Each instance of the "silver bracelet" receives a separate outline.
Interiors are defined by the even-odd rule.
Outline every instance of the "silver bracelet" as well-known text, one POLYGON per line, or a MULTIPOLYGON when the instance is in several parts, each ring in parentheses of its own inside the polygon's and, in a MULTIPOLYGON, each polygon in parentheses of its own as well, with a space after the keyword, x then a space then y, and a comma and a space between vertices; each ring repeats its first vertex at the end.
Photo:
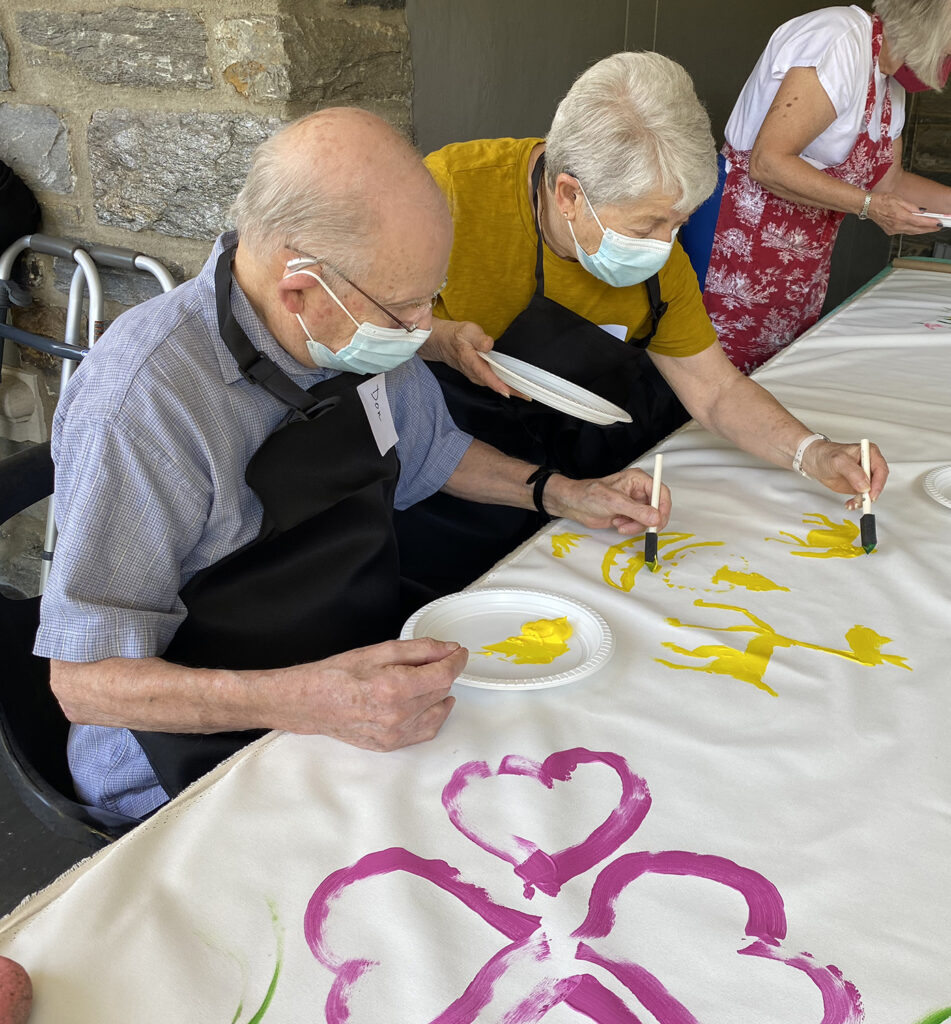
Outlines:
POLYGON ((872 199, 872 192, 866 192, 864 202, 861 212, 858 215, 858 219, 863 220, 867 219, 872 199))
POLYGON ((808 477, 808 475, 802 468, 802 460, 806 451, 811 444, 818 440, 828 441, 829 439, 826 435, 819 433, 813 433, 805 438, 799 445, 794 456, 792 463, 792 468, 803 476, 808 477))

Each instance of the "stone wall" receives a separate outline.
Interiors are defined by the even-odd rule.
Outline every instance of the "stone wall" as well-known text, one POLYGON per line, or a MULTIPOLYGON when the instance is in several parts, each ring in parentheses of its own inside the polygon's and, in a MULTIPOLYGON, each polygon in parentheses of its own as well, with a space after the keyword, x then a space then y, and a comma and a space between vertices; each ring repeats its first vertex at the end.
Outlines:
MULTIPOLYGON (((98 0, 6 0, 0 7, 0 155, 35 191, 43 211, 42 231, 54 236, 131 248, 162 261, 179 281, 197 273, 215 236, 228 225, 228 206, 244 178, 252 149, 282 124, 322 106, 350 104, 369 108, 411 134, 412 69, 403 0, 173 0, 174 6, 155 0, 116 5, 98 0)), ((62 340, 72 262, 29 253, 18 263, 17 277, 32 288, 33 306, 13 312, 16 326, 62 340)), ((160 289, 150 274, 102 271, 107 319, 160 289)), ((47 428, 59 390, 59 368, 56 361, 7 344, 5 362, 41 376, 47 428)), ((17 550, 39 551, 33 528, 29 540, 11 542, 17 550)), ((0 457, 18 445, 0 438, 0 457)), ((0 536, 0 565, 9 560, 0 536)))

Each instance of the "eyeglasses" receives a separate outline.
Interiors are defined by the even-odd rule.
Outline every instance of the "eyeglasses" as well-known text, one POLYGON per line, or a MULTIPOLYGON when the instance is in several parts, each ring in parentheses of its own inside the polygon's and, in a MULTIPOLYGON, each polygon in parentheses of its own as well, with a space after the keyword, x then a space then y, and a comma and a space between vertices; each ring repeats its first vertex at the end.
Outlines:
MULTIPOLYGON (((292 247, 288 247, 294 252, 298 252, 302 259, 292 260, 287 264, 289 269, 299 269, 309 263, 321 263, 330 268, 334 273, 375 306, 391 320, 406 332, 411 334, 418 329, 419 321, 409 324, 397 316, 385 306, 362 289, 332 264, 325 260, 321 260, 292 247)), ((429 297, 418 302, 405 304, 426 313, 431 311, 441 292, 447 286, 445 280, 438 290, 429 297)))

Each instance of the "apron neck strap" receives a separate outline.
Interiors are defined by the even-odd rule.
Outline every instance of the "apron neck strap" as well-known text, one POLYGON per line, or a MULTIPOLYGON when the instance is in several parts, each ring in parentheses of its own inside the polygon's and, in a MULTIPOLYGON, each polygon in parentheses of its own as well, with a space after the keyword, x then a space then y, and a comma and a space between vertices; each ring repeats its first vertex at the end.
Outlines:
POLYGON ((238 243, 222 251, 216 263, 215 276, 215 294, 218 325, 220 336, 236 361, 243 377, 254 384, 262 387, 281 402, 294 410, 305 418, 311 419, 336 404, 336 399, 319 400, 295 383, 268 357, 256 349, 234 317, 231 306, 232 263, 238 243))
POLYGON ((545 166, 545 155, 543 151, 537 159, 531 175, 534 218, 537 235, 537 247, 535 273, 536 285, 535 295, 544 296, 543 249, 543 243, 539 212, 538 191, 545 166))

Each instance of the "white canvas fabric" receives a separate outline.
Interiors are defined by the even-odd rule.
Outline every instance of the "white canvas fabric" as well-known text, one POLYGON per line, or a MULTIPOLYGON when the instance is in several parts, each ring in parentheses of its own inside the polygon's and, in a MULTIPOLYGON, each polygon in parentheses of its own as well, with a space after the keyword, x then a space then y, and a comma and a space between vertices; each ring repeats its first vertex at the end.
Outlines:
POLYGON ((390 754, 372 754, 324 738, 271 734, 183 794, 144 825, 0 921, 0 954, 19 960, 33 976, 37 998, 31 1024, 99 1024, 103 1021, 488 1022, 703 1024, 917 1024, 951 1006, 951 766, 947 754, 951 512, 924 494, 923 477, 951 456, 951 278, 896 269, 770 362, 756 376, 811 428, 839 439, 871 438, 887 453, 892 473, 876 512, 879 548, 870 556, 856 550, 858 517, 812 480, 762 463, 690 423, 660 445, 675 512, 659 539, 660 572, 639 569, 642 539, 618 548, 619 536, 557 520, 478 584, 543 589, 588 603, 610 624, 617 647, 604 669, 565 687, 511 693, 456 687, 456 709, 435 741, 390 754))

